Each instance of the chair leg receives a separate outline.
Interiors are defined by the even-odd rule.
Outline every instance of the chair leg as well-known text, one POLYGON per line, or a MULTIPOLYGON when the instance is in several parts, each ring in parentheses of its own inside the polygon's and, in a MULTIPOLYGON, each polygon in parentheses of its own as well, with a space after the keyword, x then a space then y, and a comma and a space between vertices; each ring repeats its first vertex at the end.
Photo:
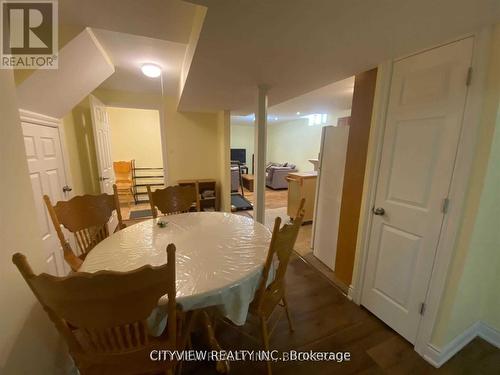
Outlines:
MULTIPOLYGON (((269 337, 268 332, 266 319, 262 316, 260 317, 261 323, 262 337, 264 345, 265 350, 268 351, 270 350, 269 341, 269 337)), ((267 374, 270 375, 272 374, 271 364, 272 363, 268 360, 266 364, 267 366, 267 374)))
POLYGON ((292 321, 288 307, 288 306, 285 295, 282 299, 284 306, 288 322, 290 332, 294 332, 294 328, 292 322, 292 321))

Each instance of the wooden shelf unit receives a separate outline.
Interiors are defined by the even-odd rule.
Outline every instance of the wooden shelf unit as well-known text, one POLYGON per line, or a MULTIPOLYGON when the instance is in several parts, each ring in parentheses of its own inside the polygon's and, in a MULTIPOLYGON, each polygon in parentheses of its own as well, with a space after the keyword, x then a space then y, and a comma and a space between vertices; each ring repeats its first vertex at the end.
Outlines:
POLYGON ((218 196, 217 185, 216 180, 212 179, 186 179, 184 180, 178 180, 178 184, 182 186, 190 185, 194 185, 196 189, 197 203, 199 206, 201 211, 210 210, 219 211, 219 201, 218 196), (214 196, 212 197, 203 198, 202 195, 205 190, 210 190, 214 191, 214 196))
POLYGON ((164 181, 164 172, 163 167, 137 167, 134 160, 132 160, 132 190, 135 204, 143 203, 147 203, 149 202, 147 190, 148 185, 155 188, 162 188, 165 186, 164 181))

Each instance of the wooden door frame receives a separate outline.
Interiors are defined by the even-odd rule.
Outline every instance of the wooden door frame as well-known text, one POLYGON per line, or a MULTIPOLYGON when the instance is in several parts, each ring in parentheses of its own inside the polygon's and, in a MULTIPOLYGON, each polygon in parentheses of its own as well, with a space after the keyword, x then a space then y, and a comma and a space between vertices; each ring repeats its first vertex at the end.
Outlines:
POLYGON ((432 344, 432 336, 445 290, 446 283, 464 208, 469 179, 475 154, 483 102, 491 36, 491 26, 478 32, 467 34, 438 45, 383 63, 379 65, 375 95, 362 200, 353 276, 348 295, 356 304, 361 305, 362 291, 365 277, 369 240, 372 224, 372 215, 371 210, 374 206, 383 144, 393 67, 395 61, 467 38, 474 37, 472 63, 473 79, 468 88, 459 142, 448 197, 450 201, 449 211, 444 219, 425 301, 425 314, 421 317, 414 349, 427 361, 438 368, 443 362, 444 350, 432 344))

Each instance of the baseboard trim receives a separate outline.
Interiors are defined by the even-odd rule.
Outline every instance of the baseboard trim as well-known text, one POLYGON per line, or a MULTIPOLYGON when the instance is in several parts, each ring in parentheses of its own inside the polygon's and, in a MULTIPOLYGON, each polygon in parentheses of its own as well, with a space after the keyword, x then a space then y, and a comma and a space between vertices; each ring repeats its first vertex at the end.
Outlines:
POLYGON ((426 351, 422 356, 428 362, 435 367, 439 368, 461 350, 475 338, 480 337, 500 349, 500 331, 479 320, 442 348, 439 348, 432 344, 428 344, 426 351))
POLYGON ((481 321, 478 328, 478 336, 485 340, 486 341, 500 349, 500 331, 492 327, 486 323, 481 321))
POLYGON ((347 298, 351 301, 353 300, 354 292, 355 292, 354 288, 352 284, 350 284, 348 288, 347 294, 347 298))

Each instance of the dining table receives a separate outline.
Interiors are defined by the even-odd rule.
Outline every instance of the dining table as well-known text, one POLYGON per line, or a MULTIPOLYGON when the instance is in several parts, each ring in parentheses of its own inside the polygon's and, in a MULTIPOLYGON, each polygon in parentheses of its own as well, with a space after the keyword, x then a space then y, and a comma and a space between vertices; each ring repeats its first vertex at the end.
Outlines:
MULTIPOLYGON (((105 270, 125 272, 133 270, 145 265, 160 266, 167 262, 166 246, 172 242, 176 247, 176 301, 186 311, 213 308, 236 325, 245 325, 249 306, 259 285, 260 278, 267 255, 271 236, 270 230, 250 217, 222 212, 190 212, 149 219, 127 227, 111 235, 96 245, 85 259, 79 272, 94 272, 105 270)), ((159 333, 164 329, 166 321, 166 296, 159 300, 158 307, 151 315, 149 321, 150 331, 159 333)), ((208 333, 214 341, 213 332, 208 333)))

